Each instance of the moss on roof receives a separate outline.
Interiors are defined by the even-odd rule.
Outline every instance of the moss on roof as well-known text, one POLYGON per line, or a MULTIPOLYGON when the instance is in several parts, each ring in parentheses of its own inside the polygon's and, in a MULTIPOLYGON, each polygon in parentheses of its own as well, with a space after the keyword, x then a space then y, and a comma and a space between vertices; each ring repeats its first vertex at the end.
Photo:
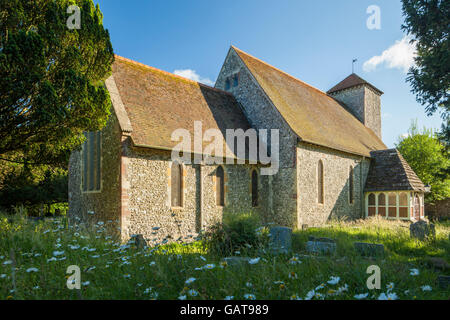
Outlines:
POLYGON ((346 110, 335 100, 322 91, 313 87, 298 79, 242 51, 236 47, 232 47, 252 74, 256 80, 291 128, 298 136, 303 141, 359 155, 370 156, 370 151, 384 149, 388 147, 377 137, 373 131, 366 127, 356 118, 346 110))

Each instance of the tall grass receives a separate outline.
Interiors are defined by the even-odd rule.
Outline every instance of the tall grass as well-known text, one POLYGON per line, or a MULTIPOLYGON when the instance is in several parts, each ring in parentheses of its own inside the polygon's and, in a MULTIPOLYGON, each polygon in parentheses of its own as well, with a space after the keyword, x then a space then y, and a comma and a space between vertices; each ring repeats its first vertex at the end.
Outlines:
POLYGON ((153 248, 138 249, 132 243, 122 244, 106 234, 107 223, 100 223, 87 230, 74 226, 68 227, 64 219, 53 219, 42 221, 31 221, 23 216, 13 218, 2 216, 0 220, 0 299, 204 299, 245 298, 268 299, 314 298, 319 299, 354 299, 355 294, 368 293, 368 298, 376 299, 383 293, 387 293, 387 285, 393 282, 393 289, 388 290, 401 299, 449 299, 448 291, 438 288, 436 284, 437 275, 441 272, 429 268, 425 261, 430 256, 440 257, 448 261, 449 257, 448 235, 450 228, 448 224, 437 225, 437 241, 423 243, 409 239, 407 225, 382 221, 360 221, 356 223, 332 223, 331 227, 294 232, 293 254, 275 256, 254 252, 254 264, 227 265, 222 256, 211 252, 199 242, 166 245, 153 248), (337 239, 338 251, 335 256, 311 256, 304 250, 308 235, 325 236, 337 239), (381 243, 385 245, 387 253, 386 258, 372 259, 361 258, 354 251, 352 241, 363 241, 381 243), (69 290, 66 285, 68 275, 66 271, 69 265, 78 265, 81 270, 82 290, 69 290), (381 266, 381 290, 367 290, 367 267, 374 264, 381 266), (327 283, 332 276, 340 278, 337 284, 327 283), (419 276, 410 275, 412 267, 419 269, 419 276), (430 286, 432 291, 423 291, 422 286, 430 286))

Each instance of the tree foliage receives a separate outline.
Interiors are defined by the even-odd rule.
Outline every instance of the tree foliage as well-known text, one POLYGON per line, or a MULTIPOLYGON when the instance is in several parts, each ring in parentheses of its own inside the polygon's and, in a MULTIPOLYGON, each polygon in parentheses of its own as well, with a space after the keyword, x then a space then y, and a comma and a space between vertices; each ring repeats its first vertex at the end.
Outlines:
POLYGON ((445 148, 434 133, 424 127, 423 131, 419 131, 417 127, 417 122, 413 122, 409 130, 407 138, 400 138, 399 142, 396 146, 402 155, 424 184, 431 186, 431 193, 426 195, 427 202, 431 202, 450 197, 450 179, 448 173, 450 162, 449 158, 445 156, 444 150, 445 148))
POLYGON ((103 81, 110 73, 114 55, 108 31, 103 27, 101 11, 90 0, 0 0, 0 158, 39 164, 51 164, 65 167, 71 150, 80 146, 84 139, 83 131, 95 131, 106 125, 111 103, 103 81), (73 3, 81 9, 81 29, 68 29, 67 21, 71 14, 67 13, 67 7, 73 3))
POLYGON ((450 83, 450 44, 449 40, 450 22, 450 1, 446 0, 402 0, 403 4, 403 13, 405 21, 401 28, 412 36, 417 48, 417 56, 415 60, 416 65, 410 69, 407 80, 412 86, 412 91, 416 96, 418 102, 425 106, 425 109, 428 115, 434 114, 439 107, 443 119, 448 119, 450 111, 449 97, 450 83))

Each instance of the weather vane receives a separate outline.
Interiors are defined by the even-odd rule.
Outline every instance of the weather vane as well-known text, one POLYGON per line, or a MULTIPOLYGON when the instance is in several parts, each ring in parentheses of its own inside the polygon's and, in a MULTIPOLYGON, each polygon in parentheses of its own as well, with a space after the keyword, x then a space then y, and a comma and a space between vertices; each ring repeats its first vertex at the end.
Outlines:
POLYGON ((352 60, 352 73, 354 73, 354 65, 356 61, 357 63, 357 59, 356 58, 352 60))

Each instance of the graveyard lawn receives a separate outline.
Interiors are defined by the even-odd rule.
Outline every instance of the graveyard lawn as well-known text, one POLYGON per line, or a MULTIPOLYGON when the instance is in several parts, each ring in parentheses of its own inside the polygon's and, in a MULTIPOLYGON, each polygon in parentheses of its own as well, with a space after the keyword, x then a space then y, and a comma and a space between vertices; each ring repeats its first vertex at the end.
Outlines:
MULTIPOLYGON (((262 252, 247 259, 236 259, 237 263, 227 264, 224 258, 208 253, 199 242, 188 244, 173 244, 152 248, 137 249, 133 244, 119 244, 105 233, 107 222, 97 224, 94 229, 88 232, 75 227, 68 227, 64 219, 32 222, 25 219, 0 217, 0 299, 226 299, 392 299, 449 299, 449 289, 439 288, 437 281, 439 275, 449 275, 450 246, 449 242, 450 222, 436 224, 436 237, 434 241, 420 242, 409 237, 409 225, 405 223, 373 219, 350 223, 334 222, 324 228, 314 228, 293 232, 292 253, 273 256, 262 252), (311 255, 305 250, 309 236, 330 238, 336 240, 336 252, 332 255, 311 255), (371 258, 359 256, 354 248, 354 241, 384 244, 384 257, 371 258), (381 289, 368 290, 366 282, 371 275, 366 272, 370 265, 380 266, 381 289), (81 289, 68 289, 67 284, 70 274, 65 273, 70 265, 79 266, 81 271, 81 289)), ((242 251, 234 255, 246 257, 246 252, 242 251)))

